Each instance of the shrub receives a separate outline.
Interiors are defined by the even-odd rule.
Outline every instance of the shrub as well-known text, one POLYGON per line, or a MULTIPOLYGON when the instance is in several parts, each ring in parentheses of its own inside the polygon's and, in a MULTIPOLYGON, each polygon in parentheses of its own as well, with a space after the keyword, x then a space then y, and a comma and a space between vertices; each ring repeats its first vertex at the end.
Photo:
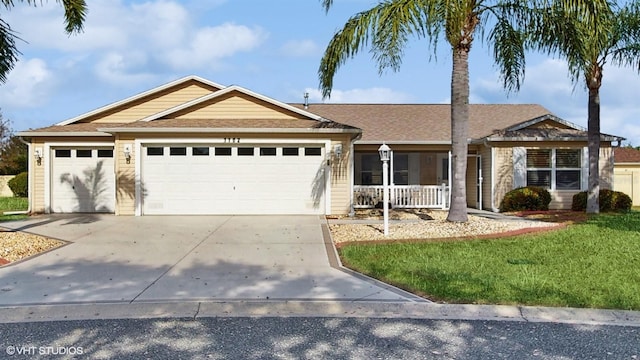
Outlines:
POLYGON ((508 192, 504 197, 501 203, 500 208, 500 212, 517 211, 530 210, 534 211, 539 210, 548 210, 551 199, 550 193, 545 188, 529 186, 531 187, 521 187, 508 192))
MULTIPOLYGON (((601 189, 599 193, 599 203, 601 212, 618 211, 630 211, 632 204, 632 199, 626 194, 618 191, 614 191, 606 189, 601 189)), ((585 211, 587 202, 587 190, 574 195, 572 199, 572 210, 577 211, 585 211)))
POLYGON ((28 172, 22 172, 7 182, 9 188, 13 191, 14 196, 19 197, 28 197, 28 172))

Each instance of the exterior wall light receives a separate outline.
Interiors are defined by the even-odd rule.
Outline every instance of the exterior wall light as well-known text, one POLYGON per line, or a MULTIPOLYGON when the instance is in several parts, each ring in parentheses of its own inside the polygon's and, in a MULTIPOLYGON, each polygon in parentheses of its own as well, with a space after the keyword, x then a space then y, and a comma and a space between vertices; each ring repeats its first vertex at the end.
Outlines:
POLYGON ((127 164, 130 164, 130 162, 132 154, 132 149, 130 144, 126 144, 125 146, 124 144, 124 151, 123 151, 125 159, 127 164))
POLYGON ((43 149, 41 148, 35 148, 34 151, 34 158, 36 161, 38 166, 40 166, 42 162, 43 154, 43 149))

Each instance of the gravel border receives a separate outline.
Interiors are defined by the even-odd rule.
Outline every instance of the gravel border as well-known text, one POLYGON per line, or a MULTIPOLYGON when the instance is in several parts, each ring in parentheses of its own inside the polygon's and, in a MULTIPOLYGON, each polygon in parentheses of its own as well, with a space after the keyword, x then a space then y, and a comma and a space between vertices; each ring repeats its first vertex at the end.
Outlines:
POLYGON ((51 239, 43 236, 11 230, 0 227, 0 266, 4 266, 25 260, 32 257, 52 250, 67 244, 67 242, 61 240, 51 239))
POLYGON ((435 210, 422 210, 413 214, 409 210, 389 217, 402 220, 389 222, 389 236, 385 237, 383 233, 383 226, 380 222, 379 216, 374 212, 367 218, 363 215, 356 217, 355 221, 351 223, 345 218, 337 220, 328 220, 330 229, 334 243, 339 244, 354 242, 367 242, 397 240, 449 239, 468 239, 481 237, 513 235, 528 232, 555 229, 566 226, 561 224, 522 219, 518 220, 509 219, 503 220, 490 219, 469 214, 467 223, 453 223, 446 220, 448 212, 435 210))

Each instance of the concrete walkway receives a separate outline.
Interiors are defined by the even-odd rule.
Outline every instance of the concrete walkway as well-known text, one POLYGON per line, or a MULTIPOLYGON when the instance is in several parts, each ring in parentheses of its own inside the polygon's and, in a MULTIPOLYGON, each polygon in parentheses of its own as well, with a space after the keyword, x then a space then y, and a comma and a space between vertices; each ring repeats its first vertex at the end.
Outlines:
POLYGON ((418 297, 369 278, 338 268, 333 247, 326 247, 323 233, 324 219, 316 216, 171 216, 119 217, 111 215, 50 215, 31 218, 25 221, 2 223, 3 227, 69 241, 68 245, 24 262, 0 268, 0 305, 51 304, 73 303, 238 300, 272 299, 363 301, 427 301, 418 297))

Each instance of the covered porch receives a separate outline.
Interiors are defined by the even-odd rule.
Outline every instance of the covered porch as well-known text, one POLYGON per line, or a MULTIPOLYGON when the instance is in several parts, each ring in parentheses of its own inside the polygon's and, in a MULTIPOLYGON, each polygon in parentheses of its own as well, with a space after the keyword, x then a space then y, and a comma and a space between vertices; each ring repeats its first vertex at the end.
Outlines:
MULTIPOLYGON (((392 151, 389 167, 389 189, 390 207, 395 208, 415 208, 448 209, 451 196, 449 182, 451 175, 451 153, 447 146, 424 146, 390 144, 392 151)), ((382 207, 383 201, 383 186, 382 163, 376 149, 379 145, 368 144, 355 147, 354 156, 353 209, 382 207)), ((482 173, 480 156, 470 152, 467 167, 467 204, 473 208, 482 208, 482 173)))

